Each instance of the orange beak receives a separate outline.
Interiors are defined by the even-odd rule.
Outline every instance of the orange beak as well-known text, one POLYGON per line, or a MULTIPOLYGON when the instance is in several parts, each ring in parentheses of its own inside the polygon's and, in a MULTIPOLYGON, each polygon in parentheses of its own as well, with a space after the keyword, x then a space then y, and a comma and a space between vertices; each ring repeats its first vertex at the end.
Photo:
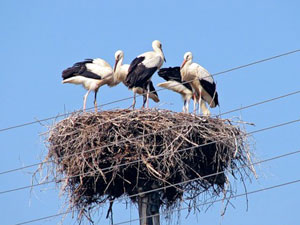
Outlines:
POLYGON ((185 58, 180 68, 182 69, 187 61, 186 62, 185 58))

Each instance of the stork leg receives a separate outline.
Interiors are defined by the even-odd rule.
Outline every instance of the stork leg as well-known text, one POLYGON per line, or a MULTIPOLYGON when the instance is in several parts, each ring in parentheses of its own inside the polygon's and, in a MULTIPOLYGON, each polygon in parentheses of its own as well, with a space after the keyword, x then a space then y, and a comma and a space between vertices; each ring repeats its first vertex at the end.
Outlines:
POLYGON ((203 101, 201 101, 201 108, 204 116, 210 116, 210 112, 206 105, 207 104, 203 101))
POLYGON ((184 113, 188 113, 189 111, 189 100, 191 99, 184 99, 184 103, 183 110, 184 113))
POLYGON ((134 110, 135 109, 136 99, 136 93, 134 90, 133 102, 131 106, 129 108, 133 107, 131 108, 134 110))
POLYGON ((87 98, 90 92, 90 90, 88 90, 86 94, 84 96, 83 106, 83 110, 84 112, 86 108, 86 104, 87 98))
POLYGON ((185 111, 187 114, 189 111, 189 101, 191 99, 188 99, 187 101, 186 99, 186 103, 185 106, 186 104, 185 111))
POLYGON ((146 98, 147 102, 146 100, 147 103, 146 108, 149 108, 149 93, 148 91, 146 98))
POLYGON ((98 89, 96 89, 95 92, 94 103, 95 111, 97 114, 97 101, 96 101, 98 89))
POLYGON ((147 93, 146 97, 147 103, 147 108, 149 108, 149 101, 150 87, 150 82, 148 82, 147 89, 147 93))
POLYGON ((186 113, 186 106, 187 100, 185 98, 183 108, 183 113, 186 113))
POLYGON ((133 104, 132 108, 133 106, 133 111, 135 109, 136 99, 136 92, 134 92, 133 104))
POLYGON ((145 93, 143 93, 143 102, 142 109, 145 108, 145 105, 147 101, 147 94, 145 93))
POLYGON ((202 103, 202 96, 200 91, 199 102, 198 101, 199 109, 199 116, 201 113, 201 107, 200 107, 202 103))
POLYGON ((194 108, 193 111, 195 115, 196 113, 196 106, 197 102, 196 98, 196 94, 194 92, 193 97, 194 104, 194 108))

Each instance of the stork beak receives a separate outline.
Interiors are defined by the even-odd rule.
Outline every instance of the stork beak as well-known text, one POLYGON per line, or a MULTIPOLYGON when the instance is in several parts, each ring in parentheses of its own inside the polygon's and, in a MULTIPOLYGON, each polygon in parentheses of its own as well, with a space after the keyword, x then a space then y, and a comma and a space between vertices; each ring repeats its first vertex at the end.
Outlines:
POLYGON ((166 62, 166 61, 163 50, 161 49, 163 57, 164 62, 166 62))
POLYGON ((115 73, 118 61, 120 60, 116 59, 115 62, 113 70, 114 72, 115 73))
POLYGON ((180 68, 182 69, 184 66, 186 62, 185 58, 180 68))

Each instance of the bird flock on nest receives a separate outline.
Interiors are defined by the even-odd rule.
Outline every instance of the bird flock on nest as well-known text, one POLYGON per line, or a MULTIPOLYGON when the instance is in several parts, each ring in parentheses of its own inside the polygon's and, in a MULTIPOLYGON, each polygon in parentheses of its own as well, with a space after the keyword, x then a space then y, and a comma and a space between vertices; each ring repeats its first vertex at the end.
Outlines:
POLYGON ((157 85, 176 92, 182 96, 184 101, 183 112, 189 113, 189 102, 193 97, 194 105, 194 114, 197 111, 196 106, 198 103, 200 115, 201 109, 204 116, 209 116, 210 112, 206 104, 212 108, 219 105, 218 98, 218 94, 216 90, 216 85, 210 73, 204 68, 198 64, 193 62, 193 56, 191 52, 185 52, 182 65, 178 67, 161 68, 164 62, 166 62, 160 41, 154 40, 152 44, 153 51, 146 52, 137 56, 130 64, 123 64, 124 54, 121 50, 116 51, 115 56, 115 63, 113 68, 104 60, 99 58, 93 59, 87 59, 84 61, 75 63, 73 66, 66 69, 62 72, 63 83, 81 84, 88 92, 84 95, 83 110, 86 110, 86 101, 88 96, 91 91, 95 92, 94 101, 95 110, 97 113, 97 93, 100 87, 104 85, 111 87, 115 86, 122 82, 126 86, 134 93, 132 108, 135 109, 136 99, 136 94, 143 94, 143 107, 149 108, 149 97, 155 102, 159 102, 159 98, 151 79, 154 73, 158 70, 158 75, 167 81, 157 85))

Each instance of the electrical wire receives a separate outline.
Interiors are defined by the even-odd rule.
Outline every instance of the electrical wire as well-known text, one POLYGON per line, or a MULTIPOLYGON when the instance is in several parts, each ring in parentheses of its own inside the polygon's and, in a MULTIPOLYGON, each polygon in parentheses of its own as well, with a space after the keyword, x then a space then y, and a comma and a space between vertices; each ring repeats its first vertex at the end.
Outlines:
MULTIPOLYGON (((269 60, 280 57, 285 55, 294 53, 300 51, 298 50, 292 52, 283 54, 266 59, 261 60, 256 62, 250 63, 246 65, 234 68, 229 70, 214 74, 214 75, 218 75, 220 74, 229 72, 238 69, 246 67, 252 65, 269 60)), ((297 181, 293 181, 286 183, 277 185, 262 189, 234 196, 232 196, 228 199, 235 197, 239 197, 247 194, 251 194, 266 190, 267 190, 283 186, 295 183, 300 181, 300 180, 295 180, 297 181)), ((224 113, 221 114, 221 115, 229 113, 236 111, 254 106, 259 104, 252 104, 252 105, 240 108, 241 109, 234 110, 224 113)), ((40 122, 45 121, 45 119, 42 120, 36 121, 24 124, 20 126, 21 125, 16 126, 15 128, 32 124, 40 122)), ((221 200, 214 201, 210 203, 209 202, 202 205, 208 204, 211 204, 218 201, 222 201, 225 199, 219 199, 221 200)), ((271 129, 282 125, 279 124, 277 125, 276 125, 271 128, 266 128, 262 130, 271 129)), ((273 101, 273 99, 269 99, 271 100, 266 100, 265 102, 259 103, 262 104, 271 101, 273 101)), ((47 120, 54 119, 59 117, 55 116, 57 117, 47 118, 46 119, 47 120)), ((119 102, 123 100, 120 100, 112 102, 107 104, 112 104, 115 102, 119 102)), ((128 223, 126 222, 121 222, 123 223, 117 223, 114 225, 128 223)), ((284 123, 284 125, 289 124, 294 121, 289 121, 291 122, 284 123)), ((65 214, 66 213, 61 213, 59 214, 54 215, 57 216, 65 214)), ((53 217, 51 216, 47 217, 43 218, 46 219, 53 217)), ((26 166, 22 169, 27 168, 32 166, 26 166)), ((131 96, 130 98, 126 98, 126 100, 133 98, 131 96)), ((20 223, 17 225, 26 224, 24 223, 20 223)), ((299 92, 293 92, 295 93, 291 93, 291 94, 295 94, 299 92)), ((278 98, 277 96, 274 100, 275 100, 279 99, 278 98)), ((181 210, 188 209, 186 208, 182 208, 181 210)), ((130 220, 129 222, 134 221, 136 220, 130 220)), ((0 132, 4 130, 0 129, 0 132)), ((37 165, 42 164, 40 163, 38 164, 34 164, 37 165)), ((58 116, 60 117, 64 115, 62 115, 58 116)), ((286 95, 289 96, 290 94, 286 95)), ((70 113, 66 114, 69 115, 70 113)), ((9 128, 12 129, 14 128, 9 128)), ((9 170, 12 171, 14 170, 9 170)), ((135 219, 138 220, 140 219, 135 219)))
POLYGON ((249 108, 263 104, 273 101, 283 98, 288 97, 293 95, 298 94, 300 93, 300 90, 293 92, 291 92, 287 94, 272 98, 252 104, 242 107, 235 109, 222 113, 219 114, 218 116, 219 116, 232 113, 233 112, 239 111, 249 108))
MULTIPOLYGON (((195 207, 201 207, 199 206, 209 205, 213 204, 217 202, 221 202, 225 200, 229 200, 228 201, 233 198, 236 198, 253 194, 281 187, 286 186, 300 182, 300 179, 296 180, 294 180, 289 182, 283 183, 276 185, 271 186, 264 188, 259 189, 252 191, 243 193, 220 199, 199 204, 195 205, 195 207)), ((112 224, 115 225, 117 225, 124 224, 136 221, 138 221, 141 219, 146 219, 151 217, 158 216, 161 214, 159 213, 153 215, 144 217, 137 219, 133 219, 117 223, 112 224)), ((183 207, 185 208, 176 209, 169 211, 172 212, 186 210, 190 209, 190 207, 183 207)), ((22 225, 20 224, 19 224, 17 225, 22 225)))
MULTIPOLYGON (((266 58, 256 61, 243 65, 226 70, 212 74, 211 75, 211 76, 215 76, 226 73, 243 68, 247 67, 264 62, 268 61, 285 56, 296 53, 300 51, 300 49, 298 49, 291 51, 287 52, 277 55, 266 58)), ((54 116, 38 120, 12 126, 3 128, 0 129, 0 132, 3 132, 9 130, 18 128, 35 124, 62 117, 67 116, 73 113, 77 112, 81 112, 84 110, 80 109, 82 110, 77 110, 73 112, 61 114, 54 116)), ((128 100, 133 99, 133 97, 129 97, 125 98, 113 101, 99 105, 98 108, 100 108, 109 105, 128 100)), ((163 88, 161 89, 156 90, 156 92, 167 90, 163 88)), ((86 109, 87 111, 92 109, 95 107, 91 107, 86 109)), ((186 81, 188 82, 183 82, 182 84, 188 83, 193 81, 186 81)), ((139 97, 143 95, 141 95, 136 96, 139 97)))
MULTIPOLYGON (((265 188, 250 192, 247 192, 239 195, 233 196, 224 199, 217 200, 210 202, 203 203, 197 206, 208 204, 213 204, 214 202, 226 200, 230 200, 230 198, 238 197, 249 194, 259 192, 259 190, 266 190, 271 189, 277 187, 288 185, 294 183, 299 182, 300 180, 295 180, 297 181, 293 181, 282 184, 277 185, 266 188, 265 188)), ((48 216, 35 219, 15 224, 16 225, 22 225, 40 221, 63 215, 65 215, 72 212, 78 211, 80 210, 67 210, 67 211, 60 213, 48 216)), ((300 150, 296 150, 298 151, 291 152, 281 155, 280 155, 270 158, 257 162, 250 164, 244 165, 243 167, 249 166, 248 167, 258 164, 273 160, 282 158, 288 156, 298 153, 300 153, 300 150)), ((160 190, 162 188, 157 188, 146 192, 141 192, 141 193, 129 196, 127 197, 129 198, 144 194, 146 194, 160 190)), ((224 173, 224 171, 208 175, 198 178, 196 179, 203 179, 207 178, 211 176, 215 176, 219 174, 224 173)), ((125 223, 127 223, 127 221, 125 222, 114 224, 115 225, 125 223)), ((194 178, 193 180, 185 181, 187 182, 191 182, 195 180, 194 178)), ((170 185, 169 186, 179 185, 179 183, 176 184, 170 185)), ((231 169, 232 170, 236 169, 240 169, 240 167, 231 169)), ((180 210, 187 209, 188 209, 188 207, 187 208, 183 208, 180 210)), ((162 189, 164 189, 168 187, 168 186, 164 188, 162 189)), ((131 220, 129 221, 133 221, 135 220, 131 220)))
MULTIPOLYGON (((51 180, 53 181, 48 181, 30 185, 20 187, 12 189, 4 190, 5 191, 0 191, 0 195, 8 193, 26 189, 33 188, 39 186, 40 186, 51 183, 57 182, 59 181, 51 180)), ((289 121, 284 123, 278 124, 268 127, 256 130, 245 134, 247 136, 252 134, 257 133, 268 130, 283 126, 297 122, 300 122, 300 119, 296 119, 298 120, 289 121)), ((212 142, 195 146, 188 148, 182 149, 178 151, 186 151, 194 148, 201 147, 216 143, 218 141, 214 141, 212 142)), ((102 171, 106 170, 120 167, 121 165, 117 165, 119 166, 115 166, 104 168, 103 167, 102 171)), ((80 174, 68 177, 69 178, 77 177, 83 175, 87 175, 91 173, 82 173, 80 174)), ((142 160, 137 160, 134 162, 124 163, 122 166, 127 165, 129 165, 138 162, 142 160)), ((205 176, 201 178, 201 179, 205 178, 205 176)), ((166 154, 162 154, 160 155, 164 155, 166 154)))
MULTIPOLYGON (((231 113, 236 111, 240 111, 249 108, 259 105, 267 103, 273 101, 283 98, 288 97, 292 95, 299 94, 300 92, 300 90, 293 92, 291 92, 287 94, 272 98, 268 99, 252 104, 242 107, 237 108, 220 114, 216 116, 219 116, 231 113)), ((50 162, 54 162, 51 160, 47 160, 49 161, 40 162, 28 165, 21 167, 16 168, 0 172, 0 175, 2 175, 18 171, 29 168, 41 165, 42 164, 50 162)), ((128 116, 128 114, 124 114, 126 115, 121 115, 112 119, 114 120, 118 119, 124 116, 128 116)), ((107 120, 107 121, 103 123, 103 124, 113 121, 111 120, 107 120)), ((96 148, 92 150, 97 150, 100 148, 96 148)))

